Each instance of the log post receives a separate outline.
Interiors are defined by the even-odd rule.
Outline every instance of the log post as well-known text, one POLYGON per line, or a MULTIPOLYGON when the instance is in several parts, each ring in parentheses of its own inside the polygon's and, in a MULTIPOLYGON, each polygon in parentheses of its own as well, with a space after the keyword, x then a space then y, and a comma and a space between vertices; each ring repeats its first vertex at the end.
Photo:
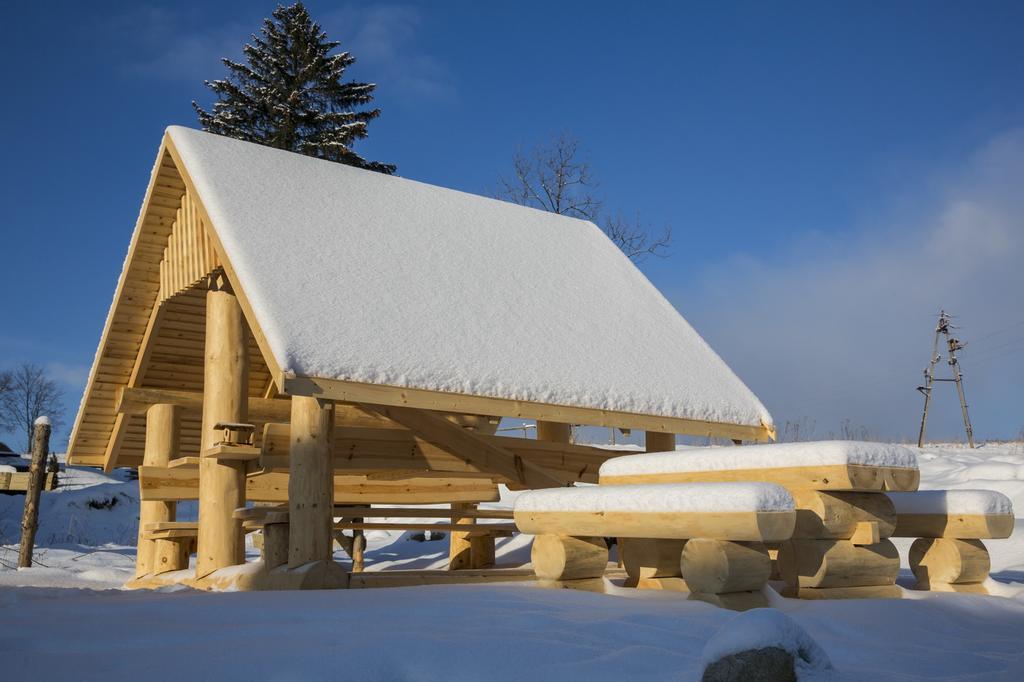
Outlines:
MULTIPOLYGON (((213 427, 222 422, 244 423, 247 419, 248 397, 248 331, 240 305, 224 273, 211 274, 206 304, 205 352, 201 455, 212 447, 221 436, 213 427)), ((244 562, 244 536, 240 521, 233 517, 234 509, 245 506, 245 463, 200 456, 199 524, 196 578, 201 578, 219 569, 244 562)))
POLYGON ((665 433, 661 432, 647 431, 645 434, 645 452, 667 452, 676 450, 676 435, 673 433, 665 433))
POLYGON ((48 417, 42 416, 35 420, 32 441, 32 454, 28 485, 25 496, 21 529, 21 538, 18 567, 29 568, 32 563, 34 544, 38 522, 38 507, 46 471, 46 460, 49 454, 49 440, 51 432, 51 423, 48 417))
POLYGON ((289 505, 289 547, 288 564, 291 569, 316 561, 332 561, 333 543, 333 466, 331 456, 331 443, 334 421, 334 401, 295 395, 292 399, 291 422, 291 445, 289 465, 288 501, 289 505))
MULTIPOLYGON (((450 540, 449 555, 449 570, 458 570, 472 567, 472 542, 468 532, 460 531, 452 531, 449 535, 450 540)), ((474 509, 475 505, 471 503, 452 503, 451 508, 453 512, 452 524, 475 524, 475 517, 460 517, 458 513, 474 509)))
MULTIPOLYGON (((176 501, 144 501, 140 503, 136 567, 136 577, 159 572, 162 567, 169 566, 162 570, 175 570, 180 567, 180 549, 175 549, 175 543, 162 543, 145 537, 144 527, 147 523, 173 521, 176 517, 176 501), (172 556, 157 557, 158 551, 162 554, 170 552, 172 556)), ((169 404, 155 404, 148 408, 146 415, 145 445, 143 462, 145 466, 167 467, 170 460, 176 457, 179 444, 181 412, 179 407, 169 404)))

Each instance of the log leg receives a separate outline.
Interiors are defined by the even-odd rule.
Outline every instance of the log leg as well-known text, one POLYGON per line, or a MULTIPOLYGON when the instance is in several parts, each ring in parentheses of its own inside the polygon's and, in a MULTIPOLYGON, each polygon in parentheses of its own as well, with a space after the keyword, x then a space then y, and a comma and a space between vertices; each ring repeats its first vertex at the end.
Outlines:
POLYGON ((900 561, 896 548, 887 538, 874 545, 855 545, 848 540, 792 540, 782 544, 778 557, 779 568, 788 586, 798 588, 839 588, 894 585, 899 572, 900 561))
POLYGON ((625 569, 633 584, 639 584, 640 579, 681 577, 681 556, 686 540, 659 539, 619 538, 618 543, 619 552, 625 569))
POLYGON ((760 590, 768 581, 771 571, 771 561, 764 545, 756 542, 734 542, 711 539, 690 539, 683 547, 681 559, 681 575, 693 593, 718 594, 760 590))
MULTIPOLYGON (((175 457, 179 446, 180 426, 180 407, 168 404, 159 404, 150 406, 146 414, 145 447, 143 465, 166 467, 171 459, 175 457)), ((139 528, 136 563, 136 577, 172 569, 162 569, 167 564, 179 565, 180 561, 172 558, 177 556, 177 550, 168 555, 167 551, 156 550, 163 543, 144 537, 144 528, 147 523, 174 521, 176 514, 176 503, 161 501, 141 501, 139 512, 139 528)))
POLYGON ((605 540, 600 537, 578 537, 547 534, 535 536, 531 549, 531 560, 535 574, 539 579, 547 581, 566 581, 599 578, 604 574, 608 562, 609 552, 605 540))
MULTIPOLYGON (((468 532, 454 531, 449 534, 450 541, 449 558, 449 570, 458 570, 472 567, 472 543, 468 532)), ((453 512, 463 512, 475 508, 473 503, 452 503, 451 508, 453 512)), ((459 517, 457 513, 453 515, 453 524, 470 524, 475 523, 475 518, 459 517)))
MULTIPOLYGON (((207 295, 203 409, 201 447, 204 452, 213 446, 219 436, 213 427, 219 422, 245 422, 247 418, 248 396, 248 331, 240 305, 224 275, 220 273, 211 276, 207 295)), ((245 464, 201 456, 199 467, 200 484, 199 497, 199 524, 196 578, 201 578, 219 569, 244 562, 244 536, 240 521, 233 518, 234 509, 245 506, 245 464)))
POLYGON ((292 399, 290 471, 288 490, 290 531, 288 564, 292 569, 314 561, 332 561, 333 537, 333 468, 331 458, 331 441, 334 419, 334 402, 295 395, 292 399))
POLYGON ((987 547, 979 540, 968 540, 949 538, 918 538, 912 545, 909 552, 909 563, 921 589, 942 589, 934 586, 940 585, 981 583, 987 578, 990 570, 990 559, 987 547))

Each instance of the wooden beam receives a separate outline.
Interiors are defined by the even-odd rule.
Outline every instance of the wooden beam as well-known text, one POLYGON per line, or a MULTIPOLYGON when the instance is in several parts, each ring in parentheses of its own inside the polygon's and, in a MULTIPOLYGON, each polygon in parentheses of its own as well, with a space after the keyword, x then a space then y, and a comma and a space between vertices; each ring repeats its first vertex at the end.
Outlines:
POLYGON ((479 472, 497 474, 531 488, 561 487, 564 483, 543 469, 495 443, 427 411, 404 407, 363 404, 363 409, 377 413, 408 428, 424 440, 467 462, 479 472))
MULTIPOLYGON (((334 475, 334 500, 338 504, 366 505, 371 504, 443 504, 453 502, 496 502, 499 498, 497 486, 488 478, 453 477, 442 473, 420 472, 389 472, 385 475, 370 474, 334 475)), ((199 473, 197 469, 181 467, 171 468, 141 466, 139 470, 140 496, 141 500, 159 500, 170 501, 199 499, 199 473)), ((289 475, 280 471, 246 477, 246 496, 248 500, 260 502, 287 503, 289 475)))
MULTIPOLYGON (((476 466, 427 441, 405 428, 371 428, 335 426, 332 446, 334 470, 370 470, 374 469, 427 470, 472 473, 478 471, 476 466)), ((601 464, 608 459, 620 455, 620 451, 584 446, 508 437, 473 434, 479 439, 509 451, 542 468, 565 485, 578 481, 596 484, 601 464)), ((266 424, 263 431, 261 464, 267 469, 283 470, 288 468, 290 441, 288 424, 266 424)), ((486 472, 502 482, 510 484, 519 483, 493 472, 486 472)))
MULTIPOLYGON (((132 370, 127 386, 133 387, 138 385, 148 365, 152 352, 153 345, 150 341, 159 333, 162 317, 163 307, 154 303, 132 370)), ((103 470, 110 473, 117 465, 120 448, 130 420, 128 415, 118 413, 115 419, 115 423, 104 454, 103 470)), ((141 411, 140 414, 145 412, 151 405, 141 411)), ((154 405, 167 403, 152 403, 154 405)))
MULTIPOLYGON (((149 406, 156 404, 171 404, 179 406, 188 414, 202 412, 203 393, 198 392, 153 388, 126 387, 119 389, 116 410, 120 414, 144 414, 149 406)), ((291 399, 257 398, 251 396, 248 400, 248 418, 258 422, 275 422, 288 423, 291 418, 291 399)), ((354 405, 336 405, 336 423, 343 426, 385 428, 401 428, 400 426, 376 414, 371 414, 354 405)))
POLYGON ((666 452, 675 451, 676 447, 676 434, 651 431, 645 431, 645 452, 666 452))
POLYGON ((536 425, 536 440, 565 443, 571 443, 571 425, 566 423, 537 420, 536 425))
POLYGON ((284 393, 290 395, 304 395, 357 403, 368 403, 383 406, 398 406, 446 412, 479 414, 609 427, 646 430, 749 441, 766 442, 775 438, 775 427, 729 424, 662 416, 619 412, 588 407, 557 405, 490 397, 304 376, 285 376, 278 382, 284 393))

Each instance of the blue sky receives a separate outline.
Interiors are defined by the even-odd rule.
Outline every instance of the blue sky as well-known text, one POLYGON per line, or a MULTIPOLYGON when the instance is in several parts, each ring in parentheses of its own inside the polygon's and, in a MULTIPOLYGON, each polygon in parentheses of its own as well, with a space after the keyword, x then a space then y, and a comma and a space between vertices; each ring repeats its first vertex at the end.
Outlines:
MULTIPOLYGON (((805 420, 820 437, 840 430, 843 419, 877 437, 913 435, 921 406, 916 387, 931 342, 932 315, 943 305, 958 314, 964 338, 977 340, 962 358, 977 432, 981 437, 1008 438, 1024 430, 1024 199, 1024 6, 1020 3, 550 3, 309 3, 313 15, 359 59, 350 76, 379 83, 377 103, 384 111, 360 152, 397 165, 405 177, 479 193, 493 191, 513 152, 567 130, 582 140, 609 208, 639 214, 653 226, 672 225, 676 238, 670 257, 645 261, 642 269, 760 396, 779 422, 805 420)), ((235 55, 273 3, 36 3, 9 10, 0 47, 8 97, 1 109, 3 270, 9 285, 0 289, 0 367, 28 360, 48 366, 66 389, 71 417, 90 364, 163 128, 169 124, 196 125, 190 101, 210 102, 201 80, 224 75, 218 57, 235 55)), ((957 409, 952 391, 939 397, 932 435, 955 438, 957 409)))

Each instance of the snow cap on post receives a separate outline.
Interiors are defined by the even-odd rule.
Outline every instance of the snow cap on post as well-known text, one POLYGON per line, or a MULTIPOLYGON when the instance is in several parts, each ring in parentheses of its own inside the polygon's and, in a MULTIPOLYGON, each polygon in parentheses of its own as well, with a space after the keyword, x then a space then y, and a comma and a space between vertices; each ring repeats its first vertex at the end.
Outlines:
POLYGON ((36 426, 51 426, 51 421, 49 417, 44 415, 45 416, 40 416, 35 419, 34 424, 36 426))

